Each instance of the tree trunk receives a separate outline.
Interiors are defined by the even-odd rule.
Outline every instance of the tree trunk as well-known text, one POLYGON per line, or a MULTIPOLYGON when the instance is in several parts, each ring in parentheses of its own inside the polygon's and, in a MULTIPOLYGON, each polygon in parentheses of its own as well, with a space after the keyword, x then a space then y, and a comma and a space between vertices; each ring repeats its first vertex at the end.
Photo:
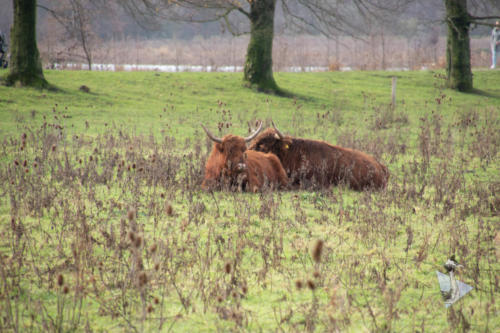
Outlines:
POLYGON ((470 48, 469 27, 470 23, 467 8, 467 0, 445 0, 446 12, 446 20, 448 28, 447 45, 447 49, 446 53, 447 59, 447 84, 449 88, 455 89, 461 91, 469 91, 473 88, 470 55, 470 48))
POLYGON ((10 36, 11 40, 11 44, 10 71, 6 78, 7 85, 14 85, 19 83, 23 86, 31 86, 41 88, 45 88, 49 86, 44 77, 36 40, 36 0, 13 0, 14 18, 10 36))
POLYGON ((251 35, 246 57, 244 72, 244 80, 255 86, 260 90, 267 91, 279 92, 279 89, 273 77, 272 64, 272 48, 274 33, 274 17, 276 0, 253 0, 251 4, 250 20, 251 24, 251 35))

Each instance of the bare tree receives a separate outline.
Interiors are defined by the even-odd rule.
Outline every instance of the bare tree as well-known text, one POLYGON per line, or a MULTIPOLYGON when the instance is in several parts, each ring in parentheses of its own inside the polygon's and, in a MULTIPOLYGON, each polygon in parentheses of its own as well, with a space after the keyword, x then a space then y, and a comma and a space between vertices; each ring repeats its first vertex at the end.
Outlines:
POLYGON ((159 23, 162 19, 195 22, 222 21, 231 33, 235 35, 250 33, 250 40, 248 46, 244 68, 244 81, 262 91, 277 93, 282 93, 274 80, 272 68, 272 47, 274 35, 275 14, 278 7, 282 10, 288 24, 292 27, 313 31, 329 36, 336 36, 340 33, 350 34, 356 31, 362 31, 363 26, 356 24, 355 16, 372 17, 382 12, 400 10, 409 0, 354 0, 350 2, 339 0, 228 0, 122 0, 121 4, 144 26, 153 27, 159 23))
POLYGON ((50 13, 65 30, 65 39, 73 43, 68 46, 67 52, 72 52, 76 49, 80 49, 81 53, 75 55, 80 55, 86 62, 90 71, 92 69, 93 59, 93 54, 98 41, 97 35, 94 31, 94 26, 93 17, 97 17, 97 13, 107 8, 105 1, 97 0, 61 0, 56 3, 52 3, 53 9, 43 5, 39 6, 50 13))

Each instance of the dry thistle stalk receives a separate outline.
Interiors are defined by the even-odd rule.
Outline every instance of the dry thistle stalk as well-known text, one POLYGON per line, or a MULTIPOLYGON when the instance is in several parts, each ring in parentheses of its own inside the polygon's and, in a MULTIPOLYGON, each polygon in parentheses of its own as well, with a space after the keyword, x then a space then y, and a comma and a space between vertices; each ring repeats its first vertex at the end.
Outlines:
POLYGON ((139 287, 142 287, 146 285, 148 281, 148 278, 146 272, 143 271, 142 270, 138 276, 139 283, 139 287))
POLYGON ((299 279, 298 278, 295 282, 296 287, 299 291, 300 290, 303 288, 303 282, 299 279))
POLYGON ((135 239, 135 240, 134 244, 136 248, 140 248, 142 244, 142 240, 143 240, 141 235, 138 235, 135 239))
POLYGON ((130 209, 128 212, 128 215, 127 216, 130 221, 134 220, 136 216, 136 213, 134 209, 130 209))
POLYGON ((315 290, 316 286, 314 282, 315 281, 309 280, 308 279, 307 284, 308 288, 312 290, 315 290))
POLYGON ((224 267, 225 272, 228 274, 232 273, 231 272, 231 263, 229 262, 227 262, 224 267))
POLYGON ((320 263, 322 254, 324 242, 321 240, 317 240, 315 245, 313 249, 312 255, 313 259, 316 263, 320 263))
POLYGON ((168 204, 166 207, 166 213, 168 216, 172 216, 173 214, 173 209, 171 205, 172 204, 168 204))

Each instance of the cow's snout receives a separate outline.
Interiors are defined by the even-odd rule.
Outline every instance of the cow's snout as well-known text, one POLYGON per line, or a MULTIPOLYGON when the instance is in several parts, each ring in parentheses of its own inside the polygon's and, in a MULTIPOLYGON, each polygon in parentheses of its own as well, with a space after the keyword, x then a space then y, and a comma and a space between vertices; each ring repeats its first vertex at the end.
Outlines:
POLYGON ((236 170, 240 172, 245 171, 247 169, 247 165, 244 163, 238 163, 236 167, 236 170))

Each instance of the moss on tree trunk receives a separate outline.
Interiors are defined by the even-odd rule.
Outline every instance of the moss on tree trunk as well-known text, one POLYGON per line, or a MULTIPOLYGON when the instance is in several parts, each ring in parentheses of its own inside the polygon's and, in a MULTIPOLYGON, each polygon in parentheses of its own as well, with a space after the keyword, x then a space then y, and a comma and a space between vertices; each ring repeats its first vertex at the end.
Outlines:
POLYGON ((49 86, 43 74, 40 58, 36 40, 36 0, 13 0, 14 18, 10 37, 11 43, 10 71, 6 78, 7 85, 13 85, 20 84, 23 86, 31 86, 40 88, 44 88, 49 86))
POLYGON ((251 24, 251 34, 247 52, 244 70, 244 80, 257 87, 257 89, 265 91, 280 92, 273 76, 272 65, 272 48, 274 33, 274 17, 276 0, 256 0, 251 2, 250 20, 251 24))
POLYGON ((470 56, 470 47, 469 28, 470 24, 469 17, 467 10, 467 0, 445 0, 446 12, 446 18, 448 29, 446 57, 447 55, 447 81, 448 87, 461 91, 468 91, 473 88, 470 56))

